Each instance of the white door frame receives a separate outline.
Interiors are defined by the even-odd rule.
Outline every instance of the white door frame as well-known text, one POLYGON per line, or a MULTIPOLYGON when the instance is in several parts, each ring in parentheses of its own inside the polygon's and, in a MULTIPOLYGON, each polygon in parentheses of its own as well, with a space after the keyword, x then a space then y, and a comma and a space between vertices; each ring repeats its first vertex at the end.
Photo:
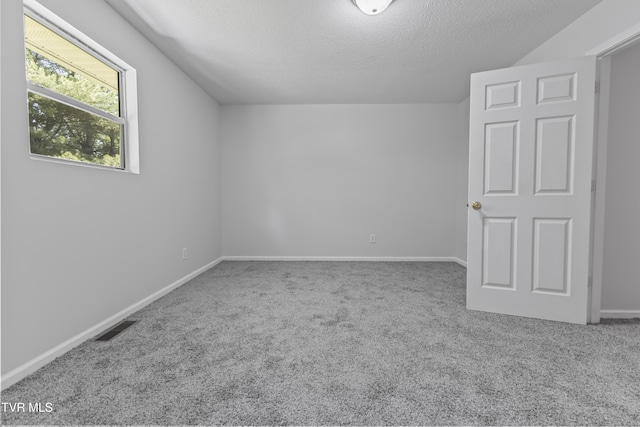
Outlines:
POLYGON ((593 178, 595 185, 595 195, 592 210, 592 251, 590 310, 589 323, 600 323, 600 318, 603 277, 605 203, 608 135, 610 86, 610 75, 611 55, 635 43, 640 41, 640 24, 637 24, 586 52, 585 56, 595 56, 598 60, 599 92, 596 109, 597 115, 595 133, 593 178))

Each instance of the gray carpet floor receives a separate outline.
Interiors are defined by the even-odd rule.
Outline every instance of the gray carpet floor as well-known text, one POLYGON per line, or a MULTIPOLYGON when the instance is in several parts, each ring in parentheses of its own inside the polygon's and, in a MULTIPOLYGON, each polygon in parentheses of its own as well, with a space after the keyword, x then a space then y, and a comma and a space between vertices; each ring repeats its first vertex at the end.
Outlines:
POLYGON ((469 311, 465 309, 465 269, 453 263, 286 262, 224 262, 131 316, 139 322, 110 342, 87 341, 2 393, 2 402, 51 402, 51 413, 2 413, 3 424, 230 425, 640 425, 640 321, 627 321, 581 326, 469 311))

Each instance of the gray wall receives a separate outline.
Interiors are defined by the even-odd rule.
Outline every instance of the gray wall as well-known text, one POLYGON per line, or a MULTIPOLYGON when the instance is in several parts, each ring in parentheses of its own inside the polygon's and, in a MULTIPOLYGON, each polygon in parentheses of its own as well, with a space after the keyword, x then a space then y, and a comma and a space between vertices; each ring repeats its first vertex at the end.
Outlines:
POLYGON ((342 105, 222 106, 223 243, 225 256, 374 257, 454 257, 456 252, 455 241, 459 138, 458 106, 454 104, 438 105, 342 105), (376 233, 377 243, 369 244, 369 236, 376 233))
POLYGON ((607 148, 607 162, 604 251, 602 301, 602 317, 608 317, 610 310, 640 313, 640 168, 638 164, 640 157, 640 43, 613 55, 611 62, 611 85, 609 130, 607 148))
POLYGON ((141 175, 30 160, 29 155, 21 0, 1 0, 2 180, 2 371, 3 375, 216 259, 221 256, 218 134, 219 106, 102 0, 41 0, 44 5, 137 69, 140 137, 141 175), (189 248, 189 259, 182 261, 182 247, 189 248))

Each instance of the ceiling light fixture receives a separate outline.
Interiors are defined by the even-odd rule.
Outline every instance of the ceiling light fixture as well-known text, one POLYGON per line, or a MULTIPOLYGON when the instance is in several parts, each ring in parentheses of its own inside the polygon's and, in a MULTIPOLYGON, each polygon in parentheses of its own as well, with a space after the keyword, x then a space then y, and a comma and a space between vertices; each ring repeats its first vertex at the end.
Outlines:
POLYGON ((360 10, 366 14, 371 15, 376 15, 382 12, 391 4, 393 0, 351 0, 360 10))

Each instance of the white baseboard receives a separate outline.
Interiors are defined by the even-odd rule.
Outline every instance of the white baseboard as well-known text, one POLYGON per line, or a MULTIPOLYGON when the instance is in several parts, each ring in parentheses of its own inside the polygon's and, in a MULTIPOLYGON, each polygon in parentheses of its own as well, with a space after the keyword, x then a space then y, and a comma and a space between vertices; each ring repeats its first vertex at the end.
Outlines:
POLYGON ((467 262, 459 258, 455 257, 452 260, 462 266, 466 268, 467 266, 467 262))
POLYGON ((462 265, 467 265, 461 260, 454 257, 345 257, 301 256, 224 256, 222 260, 229 261, 357 261, 390 262, 455 262, 462 265))
POLYGON ((221 262, 223 259, 222 257, 183 277, 162 289, 106 319, 92 327, 69 339, 13 370, 2 376, 0 380, 0 389, 3 390, 19 381, 85 341, 96 336, 101 332, 113 326, 125 318, 179 287, 200 274, 221 262))
POLYGON ((600 318, 626 319, 640 318, 640 310, 600 310, 600 318))

